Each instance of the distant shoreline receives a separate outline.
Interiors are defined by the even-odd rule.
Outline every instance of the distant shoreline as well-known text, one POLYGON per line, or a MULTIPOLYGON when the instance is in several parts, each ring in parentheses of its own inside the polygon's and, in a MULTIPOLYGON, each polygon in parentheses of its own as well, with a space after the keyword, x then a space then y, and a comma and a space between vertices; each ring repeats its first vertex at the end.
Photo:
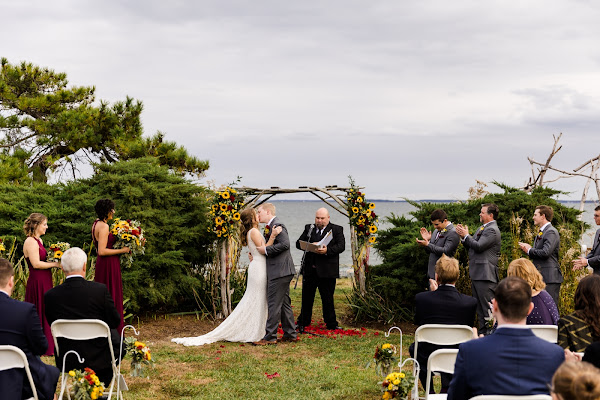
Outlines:
MULTIPOLYGON (((453 200, 423 199, 418 200, 409 200, 418 203, 453 203, 459 201, 468 201, 466 200, 453 200)), ((270 202, 312 202, 316 203, 318 202, 322 202, 322 200, 314 199, 304 199, 306 200, 298 199, 275 199, 270 202)), ((369 202, 375 202, 398 203, 407 203, 410 201, 402 200, 394 200, 378 199, 374 199, 368 198, 369 202)), ((581 200, 556 200, 560 203, 575 203, 579 204, 581 200)), ((599 202, 596 200, 587 200, 583 203, 588 204, 594 204, 599 202)), ((336 203, 330 200, 327 202, 336 203)))

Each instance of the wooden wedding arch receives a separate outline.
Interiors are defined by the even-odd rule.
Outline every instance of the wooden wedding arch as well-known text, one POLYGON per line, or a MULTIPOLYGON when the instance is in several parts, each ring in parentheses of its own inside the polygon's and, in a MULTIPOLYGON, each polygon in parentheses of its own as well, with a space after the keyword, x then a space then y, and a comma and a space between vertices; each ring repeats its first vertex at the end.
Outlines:
MULTIPOLYGON (((301 186, 297 188, 288 188, 272 187, 268 188, 234 187, 237 192, 245 198, 244 207, 251 207, 256 208, 278 194, 310 193, 349 219, 348 205, 346 199, 348 194, 351 190, 364 189, 360 187, 340 187, 334 186, 317 187, 301 186)), ((232 269, 237 266, 241 249, 236 237, 232 237, 220 244, 217 263, 220 270, 219 276, 220 280, 222 313, 225 318, 232 312, 232 303, 231 296, 233 292, 230 288, 229 280, 229 274, 232 269)), ((359 247, 355 228, 349 220, 351 249, 355 283, 363 295, 366 291, 365 280, 365 257, 360 256, 365 252, 359 247)))

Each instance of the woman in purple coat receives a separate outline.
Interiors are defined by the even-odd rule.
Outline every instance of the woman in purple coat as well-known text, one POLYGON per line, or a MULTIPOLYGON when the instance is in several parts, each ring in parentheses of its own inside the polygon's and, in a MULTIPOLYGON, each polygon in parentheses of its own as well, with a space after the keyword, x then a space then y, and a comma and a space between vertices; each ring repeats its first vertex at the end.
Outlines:
POLYGON ((511 262, 508 267, 507 276, 516 276, 525 280, 532 287, 532 302, 534 305, 532 312, 527 316, 527 325, 557 325, 559 318, 559 313, 556 305, 549 293, 544 290, 546 286, 540 273, 529 259, 519 258, 511 262))

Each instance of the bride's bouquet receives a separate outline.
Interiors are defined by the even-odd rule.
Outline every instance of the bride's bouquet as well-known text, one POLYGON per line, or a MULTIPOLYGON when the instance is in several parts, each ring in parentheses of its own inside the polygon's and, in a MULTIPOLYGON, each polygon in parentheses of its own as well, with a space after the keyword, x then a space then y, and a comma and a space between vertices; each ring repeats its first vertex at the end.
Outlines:
POLYGON ((145 253, 145 248, 146 240, 144 236, 144 231, 139 222, 135 220, 122 220, 119 218, 115 218, 110 231, 117 238, 113 248, 116 249, 120 249, 124 247, 130 247, 130 253, 121 255, 121 264, 127 268, 131 266, 133 261, 133 256, 142 255, 145 253))
POLYGON ((54 244, 51 244, 50 249, 51 253, 48 255, 47 260, 49 262, 60 262, 60 261, 62 257, 63 253, 71 247, 69 243, 65 242, 58 242, 54 244))

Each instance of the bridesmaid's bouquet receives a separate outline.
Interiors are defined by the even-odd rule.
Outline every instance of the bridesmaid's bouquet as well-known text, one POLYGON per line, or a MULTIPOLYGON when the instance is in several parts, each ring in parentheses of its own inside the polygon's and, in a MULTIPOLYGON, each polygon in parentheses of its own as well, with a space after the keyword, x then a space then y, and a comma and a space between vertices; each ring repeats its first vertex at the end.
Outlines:
POLYGON ((69 243, 65 242, 58 242, 54 244, 51 244, 50 249, 51 253, 48 255, 47 260, 49 262, 60 262, 60 261, 62 257, 63 253, 71 247, 69 243))
POLYGON ((113 223, 111 226, 111 233, 117 238, 113 248, 118 249, 125 247, 130 247, 130 254, 121 254, 121 264, 127 268, 131 266, 133 261, 133 256, 142 255, 145 253, 145 248, 146 240, 144 236, 144 231, 139 221, 133 220, 122 220, 119 218, 115 218, 113 223))

